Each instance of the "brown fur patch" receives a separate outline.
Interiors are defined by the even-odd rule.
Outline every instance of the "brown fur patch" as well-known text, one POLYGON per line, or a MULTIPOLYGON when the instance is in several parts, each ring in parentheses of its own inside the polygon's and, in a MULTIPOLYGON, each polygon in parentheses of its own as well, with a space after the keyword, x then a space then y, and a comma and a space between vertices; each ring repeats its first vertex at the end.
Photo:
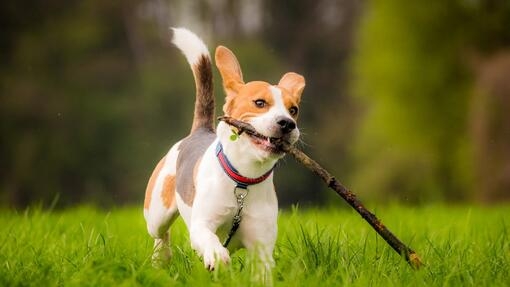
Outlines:
POLYGON ((151 201, 152 197, 152 193, 154 188, 155 183, 164 164, 165 160, 164 156, 159 162, 152 173, 150 178, 146 189, 144 205, 144 209, 148 209, 150 206, 151 201))
POLYGON ((213 78, 211 63, 209 57, 202 55, 197 63, 192 67, 195 78, 196 90, 196 97, 194 115, 193 123, 191 131, 192 132, 201 127, 208 129, 206 130, 214 131, 215 111, 213 88, 213 83, 212 76, 213 78))
POLYGON ((268 83, 260 81, 254 81, 248 83, 242 87, 237 95, 227 97, 224 109, 225 114, 242 121, 257 116, 266 112, 274 105, 274 100, 268 83), (266 107, 260 108, 255 105, 255 101, 260 99, 264 100, 266 103, 266 107))
POLYGON ((280 88, 284 88, 285 90, 289 91, 291 96, 295 98, 298 104, 299 103, 301 96, 302 93, 305 86, 305 81, 304 77, 298 74, 293 72, 289 72, 284 75, 281 79, 278 85, 280 88))
POLYGON ((163 185, 163 187, 161 195, 163 204, 167 209, 174 205, 175 201, 175 176, 173 175, 167 175, 164 180, 163 185))
MULTIPOLYGON (((289 112, 292 107, 298 108, 300 98, 297 98, 291 95, 285 88, 279 87, 282 92, 282 99, 284 103, 284 107, 285 106, 289 112)), ((291 116, 295 119, 293 120, 297 120, 299 112, 291 116)))

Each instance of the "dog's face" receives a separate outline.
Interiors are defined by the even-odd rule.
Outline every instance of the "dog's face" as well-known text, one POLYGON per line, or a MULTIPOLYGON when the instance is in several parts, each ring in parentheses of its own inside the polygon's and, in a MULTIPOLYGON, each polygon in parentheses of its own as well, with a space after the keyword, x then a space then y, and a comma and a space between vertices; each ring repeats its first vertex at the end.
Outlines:
POLYGON ((267 157, 278 158, 284 155, 270 142, 272 138, 281 138, 292 144, 298 140, 300 134, 296 123, 299 112, 299 105, 302 92, 305 86, 305 80, 301 75, 291 72, 284 75, 276 86, 262 81, 255 81, 244 83, 240 66, 236 58, 232 52, 223 46, 219 46, 216 51, 216 64, 222 77, 224 89, 227 95, 223 110, 226 115, 251 124, 264 138, 255 137, 246 135, 241 138, 257 149, 261 157, 267 157))

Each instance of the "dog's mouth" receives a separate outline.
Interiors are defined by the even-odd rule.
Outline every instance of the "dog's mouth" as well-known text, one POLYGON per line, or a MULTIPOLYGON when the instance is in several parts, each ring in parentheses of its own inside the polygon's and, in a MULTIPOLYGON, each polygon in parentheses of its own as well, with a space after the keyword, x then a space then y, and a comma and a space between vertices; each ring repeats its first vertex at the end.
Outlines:
POLYGON ((283 154, 284 152, 279 149, 276 143, 283 139, 279 138, 272 137, 268 137, 261 135, 254 135, 250 134, 247 136, 249 136, 253 144, 259 148, 265 151, 269 152, 273 154, 283 154))

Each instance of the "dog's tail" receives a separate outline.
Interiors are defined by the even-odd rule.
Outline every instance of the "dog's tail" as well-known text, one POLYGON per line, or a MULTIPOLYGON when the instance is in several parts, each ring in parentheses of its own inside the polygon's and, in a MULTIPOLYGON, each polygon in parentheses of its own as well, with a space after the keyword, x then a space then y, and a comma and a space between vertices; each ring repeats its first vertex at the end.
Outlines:
POLYGON ((213 89, 212 68, 210 56, 207 47, 199 37, 190 31, 184 28, 172 28, 172 43, 176 45, 182 52, 185 56, 192 69, 195 81, 196 89, 196 95, 194 117, 191 132, 199 128, 205 128, 214 132, 214 121, 215 109, 213 89))

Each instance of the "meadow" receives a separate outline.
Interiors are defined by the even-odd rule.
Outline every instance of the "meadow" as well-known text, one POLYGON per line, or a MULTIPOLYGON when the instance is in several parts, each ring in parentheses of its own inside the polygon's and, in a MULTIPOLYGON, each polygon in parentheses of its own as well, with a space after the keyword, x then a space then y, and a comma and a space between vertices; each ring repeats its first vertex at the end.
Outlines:
MULTIPOLYGON (((398 204, 373 208, 381 219, 397 236, 416 250, 426 265, 418 271, 411 269, 359 216, 349 209, 296 209, 281 211, 279 218, 279 236, 275 252, 274 286, 510 286, 510 205, 504 205, 495 207, 438 205, 418 207, 405 207, 398 204)), ((151 263, 152 240, 146 232, 142 212, 139 208, 123 208, 107 211, 91 207, 84 206, 61 211, 46 211, 36 208, 20 211, 0 210, 0 286, 257 286, 250 275, 253 262, 243 251, 232 254, 232 264, 209 273, 189 246, 187 233, 180 218, 172 228, 173 260, 170 265, 155 269, 151 263)))

